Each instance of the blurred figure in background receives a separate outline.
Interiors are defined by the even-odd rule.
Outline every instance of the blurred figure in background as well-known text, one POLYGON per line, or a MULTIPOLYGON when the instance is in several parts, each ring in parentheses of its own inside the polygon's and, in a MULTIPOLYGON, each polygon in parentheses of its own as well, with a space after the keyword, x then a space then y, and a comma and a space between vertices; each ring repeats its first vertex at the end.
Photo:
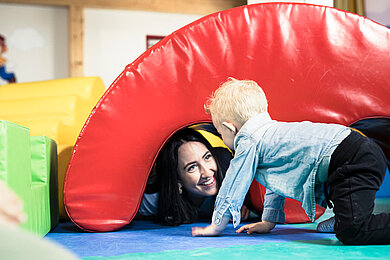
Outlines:
POLYGON ((4 36, 0 35, 0 77, 5 80, 9 82, 7 83, 14 83, 16 82, 16 78, 14 73, 10 73, 6 72, 6 68, 5 65, 7 61, 3 56, 1 55, 7 51, 7 47, 4 36))

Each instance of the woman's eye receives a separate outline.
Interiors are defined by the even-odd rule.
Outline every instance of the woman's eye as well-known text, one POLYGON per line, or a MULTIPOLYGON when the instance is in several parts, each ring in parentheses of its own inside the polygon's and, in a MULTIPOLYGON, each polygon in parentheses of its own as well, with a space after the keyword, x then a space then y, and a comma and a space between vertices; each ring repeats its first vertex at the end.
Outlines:
POLYGON ((205 160, 210 160, 208 159, 212 158, 211 152, 209 155, 208 153, 205 157, 205 160))
POLYGON ((187 170, 189 172, 193 172, 197 166, 196 165, 192 165, 188 167, 187 170))

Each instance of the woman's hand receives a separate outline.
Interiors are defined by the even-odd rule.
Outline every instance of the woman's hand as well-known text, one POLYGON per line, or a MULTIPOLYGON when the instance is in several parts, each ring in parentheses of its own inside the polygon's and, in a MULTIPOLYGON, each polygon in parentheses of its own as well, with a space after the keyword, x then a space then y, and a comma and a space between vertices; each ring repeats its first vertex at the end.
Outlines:
POLYGON ((23 210, 23 203, 17 195, 4 183, 0 180, 0 224, 11 225, 17 225, 21 223, 26 221, 27 217, 23 210))
POLYGON ((247 233, 247 234, 258 233, 268 233, 275 227, 276 223, 265 221, 261 221, 263 222, 259 222, 245 225, 241 227, 235 232, 240 233, 241 233, 244 231, 248 232, 247 233))
POLYGON ((247 206, 243 205, 241 209, 241 221, 245 221, 249 218, 250 212, 250 211, 247 206))

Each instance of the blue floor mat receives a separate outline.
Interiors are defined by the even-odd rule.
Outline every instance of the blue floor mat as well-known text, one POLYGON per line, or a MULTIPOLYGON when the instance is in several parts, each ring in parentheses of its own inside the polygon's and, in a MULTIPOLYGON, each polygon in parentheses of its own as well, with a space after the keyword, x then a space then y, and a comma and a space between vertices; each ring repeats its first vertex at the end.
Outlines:
MULTIPOLYGON (((330 259, 364 259, 373 258, 390 259, 390 246, 346 246, 341 244, 333 234, 319 233, 315 231, 317 223, 333 215, 329 210, 315 223, 301 224, 279 225, 269 234, 237 234, 231 223, 220 237, 191 237, 191 226, 205 226, 209 223, 199 223, 170 227, 159 225, 149 221, 134 221, 119 231, 102 233, 89 233, 81 231, 72 223, 61 223, 44 238, 57 242, 77 254, 81 258, 90 260, 105 259, 134 259, 143 258, 158 259, 195 258, 232 259, 237 258, 244 259, 256 257, 270 257, 277 259, 296 257, 298 259, 330 259)), ((390 198, 377 199, 376 211, 385 211, 390 212, 390 198)))

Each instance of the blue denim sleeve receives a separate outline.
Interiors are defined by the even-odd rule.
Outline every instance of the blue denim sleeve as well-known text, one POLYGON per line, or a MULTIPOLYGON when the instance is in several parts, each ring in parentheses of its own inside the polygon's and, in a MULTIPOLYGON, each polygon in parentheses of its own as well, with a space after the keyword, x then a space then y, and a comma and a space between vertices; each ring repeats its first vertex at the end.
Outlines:
POLYGON ((275 193, 268 189, 267 188, 264 198, 264 206, 262 216, 262 220, 275 223, 284 223, 285 221, 285 215, 284 210, 285 198, 275 193))
POLYGON ((256 150, 256 146, 248 140, 243 140, 236 148, 236 153, 230 164, 225 177, 220 188, 216 199, 212 222, 218 226, 221 222, 223 217, 232 217, 234 228, 241 222, 241 214, 240 212, 243 202, 255 175, 258 162, 258 154, 256 150))

